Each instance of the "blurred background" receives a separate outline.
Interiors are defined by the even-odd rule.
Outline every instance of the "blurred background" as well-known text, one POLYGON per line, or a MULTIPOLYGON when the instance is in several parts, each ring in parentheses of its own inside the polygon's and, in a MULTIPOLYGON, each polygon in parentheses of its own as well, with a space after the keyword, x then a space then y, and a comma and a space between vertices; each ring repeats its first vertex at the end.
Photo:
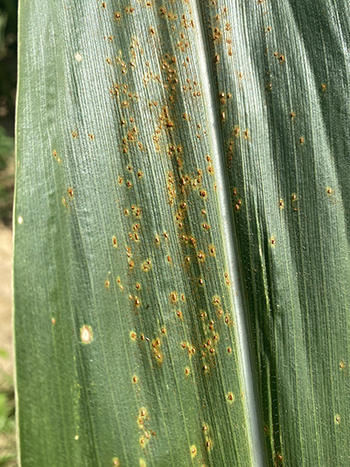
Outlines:
POLYGON ((11 284, 12 252, 12 209, 14 186, 14 125, 15 111, 17 55, 17 0, 0 0, 0 467, 11 467, 16 465, 15 454, 15 417, 13 379, 12 323, 11 318, 12 297, 11 284))

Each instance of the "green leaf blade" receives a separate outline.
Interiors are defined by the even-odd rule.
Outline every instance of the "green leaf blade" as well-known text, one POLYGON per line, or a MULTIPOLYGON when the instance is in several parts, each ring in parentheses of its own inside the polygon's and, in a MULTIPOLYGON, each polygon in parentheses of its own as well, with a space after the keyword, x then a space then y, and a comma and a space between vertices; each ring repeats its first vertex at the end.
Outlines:
POLYGON ((347 4, 323 1, 320 8, 312 1, 286 3, 161 3, 87 2, 54 7, 35 2, 21 4, 20 71, 17 123, 17 174, 15 220, 15 321, 19 434, 21 465, 206 465, 333 465, 348 465, 349 457, 347 421, 349 417, 348 336, 349 267, 347 191, 348 77, 346 50, 349 34, 347 4))
POLYGON ((343 55, 348 35, 347 5, 324 2, 319 10, 314 1, 285 4, 265 2, 229 5, 223 18, 216 15, 225 7, 215 6, 203 7, 203 14, 207 22, 214 74, 217 78, 217 91, 222 98, 218 107, 221 114, 221 129, 227 162, 240 251, 243 265, 253 339, 257 341, 255 353, 260 369, 260 396, 270 462, 279 465, 305 465, 348 464, 348 456, 346 428, 341 429, 340 405, 347 419, 348 404, 340 402, 349 391, 349 384, 344 372, 348 344, 347 329, 348 304, 349 262, 347 211, 344 207, 348 194, 339 187, 347 185, 347 107, 343 105, 348 99, 348 67, 343 55))
MULTIPOLYGON (((31 157, 25 157, 26 134, 17 133, 18 153, 22 159, 17 174, 17 187, 24 183, 21 178, 30 173, 43 198, 35 211, 29 208, 38 193, 17 191, 15 273, 16 338, 18 351, 18 406, 22 465, 45 463, 54 456, 60 466, 74 459, 74 465, 112 465, 116 458, 123 465, 200 465, 207 463, 250 465, 248 433, 242 399, 244 392, 236 343, 235 321, 229 286, 214 177, 206 157, 210 152, 195 46, 184 53, 175 46, 178 33, 168 29, 168 22, 189 14, 188 7, 177 6, 170 19, 156 9, 142 27, 148 6, 130 12, 128 5, 111 10, 95 3, 47 12, 45 31, 34 55, 38 57, 54 42, 65 44, 65 49, 54 47, 55 59, 47 67, 33 64, 31 101, 20 91, 19 116, 22 108, 29 108, 26 118, 32 123, 38 118, 41 136, 38 142, 28 133, 36 152, 42 156, 36 170, 30 169, 31 157), (36 274, 26 278, 25 293, 21 289, 28 265, 37 260, 36 274), (31 431, 25 424, 26 419, 39 420, 39 411, 45 414, 41 424, 31 431), (33 319, 38 327, 36 337, 32 334, 23 340, 24 329, 33 326, 33 319), (29 247, 29 231, 40 231, 29 247), (32 312, 24 316, 22 299, 32 312), (153 24, 159 37, 153 38, 153 24), (30 354, 26 353, 23 345, 30 347, 30 354), (181 94, 186 85, 188 96, 181 94), (27 367, 33 372, 25 377, 27 367)), ((22 6, 35 17, 39 14, 38 5, 22 6)), ((195 31, 182 27, 193 45, 195 31)), ((21 56, 34 53, 25 48, 21 56)))

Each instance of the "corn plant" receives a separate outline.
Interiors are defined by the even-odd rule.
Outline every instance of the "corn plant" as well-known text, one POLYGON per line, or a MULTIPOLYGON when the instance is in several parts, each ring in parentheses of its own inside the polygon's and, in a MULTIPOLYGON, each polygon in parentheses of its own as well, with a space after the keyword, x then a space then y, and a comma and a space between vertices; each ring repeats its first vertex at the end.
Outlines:
POLYGON ((249 466, 350 466, 349 335, 350 268, 349 263, 349 165, 350 117, 349 81, 350 7, 346 0, 176 0, 65 0, 20 0, 16 189, 15 193, 14 314, 19 464, 24 467, 69 466, 212 467, 249 466))

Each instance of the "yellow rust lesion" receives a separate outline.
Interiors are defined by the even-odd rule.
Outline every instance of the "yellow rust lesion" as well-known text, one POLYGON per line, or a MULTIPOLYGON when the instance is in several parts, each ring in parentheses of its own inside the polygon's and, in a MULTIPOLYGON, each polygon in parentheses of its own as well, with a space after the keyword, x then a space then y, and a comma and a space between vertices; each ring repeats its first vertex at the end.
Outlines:
POLYGON ((278 452, 276 452, 275 457, 275 467, 282 467, 284 464, 284 459, 282 454, 278 452))
POLYGON ((52 152, 52 154, 58 163, 61 163, 62 162, 60 157, 58 157, 58 154, 56 149, 55 148, 52 152))
POLYGON ((204 252, 200 250, 199 252, 198 250, 197 257, 200 263, 201 262, 205 262, 206 257, 204 252))
POLYGON ((221 302, 220 296, 216 295, 214 295, 212 299, 212 302, 214 306, 220 306, 221 302))
POLYGON ((199 192, 200 197, 205 200, 207 200, 208 196, 208 194, 206 190, 204 189, 200 189, 199 192))
POLYGON ((149 436, 148 434, 148 438, 145 433, 144 435, 142 435, 139 439, 139 443, 142 448, 145 448, 149 440, 149 436))
POLYGON ((224 272, 225 283, 228 287, 230 285, 230 281, 229 276, 227 272, 224 272))
POLYGON ((170 300, 172 304, 175 304, 178 300, 178 296, 176 292, 174 291, 173 290, 170 294, 170 300))
POLYGON ((192 445, 190 448, 191 458, 194 459, 197 455, 197 449, 195 445, 192 445))
POLYGON ((171 206, 173 205, 177 196, 176 186, 174 177, 173 172, 168 172, 167 177, 167 187, 168 197, 168 201, 171 206))
POLYGON ((117 238, 114 236, 112 238, 112 243, 114 248, 117 248, 118 246, 117 238))
POLYGON ((176 310, 176 314, 177 318, 180 318, 178 319, 183 320, 183 315, 181 310, 176 310))
POLYGON ((131 331, 130 334, 130 338, 132 341, 136 341, 137 339, 137 335, 135 331, 131 331))
POLYGON ((278 60, 280 64, 284 64, 286 60, 284 54, 278 52, 274 52, 274 57, 278 60))
POLYGON ((160 349, 161 345, 161 341, 159 337, 157 337, 152 341, 151 345, 153 357, 154 357, 158 364, 162 364, 163 362, 164 358, 163 354, 160 349))
POLYGON ((144 261, 141 266, 142 271, 147 272, 149 272, 150 271, 152 267, 152 263, 150 259, 149 259, 145 261, 144 261))
POLYGON ((181 344, 181 347, 183 350, 187 350, 189 357, 191 357, 196 354, 196 349, 191 343, 183 341, 181 344))
POLYGON ((124 288, 121 282, 121 280, 119 276, 118 276, 116 280, 116 282, 118 286, 120 289, 121 290, 125 289, 124 288))
POLYGON ((211 243, 208 247, 210 257, 211 256, 212 257, 216 257, 216 249, 214 245, 212 244, 211 243))
MULTIPOLYGON (((155 437, 157 433, 153 430, 146 427, 147 423, 149 420, 146 409, 142 408, 140 411, 140 414, 138 418, 138 425, 139 427, 143 432, 139 439, 139 442, 142 447, 145 448, 147 444, 150 440, 151 439, 151 435, 155 437)), ((146 463, 142 464, 140 459, 140 465, 146 465, 146 463)))
POLYGON ((210 438, 206 436, 205 439, 205 446, 207 451, 209 452, 213 449, 214 445, 214 444, 211 438, 210 438))

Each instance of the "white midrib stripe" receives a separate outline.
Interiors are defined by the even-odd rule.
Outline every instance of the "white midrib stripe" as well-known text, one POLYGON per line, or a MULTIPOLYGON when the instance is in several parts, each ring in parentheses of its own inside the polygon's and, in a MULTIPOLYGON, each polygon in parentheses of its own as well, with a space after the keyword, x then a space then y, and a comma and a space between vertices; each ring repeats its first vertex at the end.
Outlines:
POLYGON ((250 444, 253 466, 262 467, 266 464, 259 416, 253 382, 250 349, 248 337, 246 317, 248 312, 243 289, 243 281, 241 277, 236 235, 233 226, 233 216, 231 210, 231 201, 229 197, 229 188, 224 167, 224 159, 222 139, 215 97, 216 93, 212 81, 210 71, 210 58, 206 48, 206 40, 203 23, 200 11, 199 0, 190 0, 192 14, 196 28, 195 37, 201 76, 202 94, 205 102, 207 123, 210 130, 210 148, 216 177, 220 216, 223 229, 223 241, 231 285, 231 297, 235 307, 238 343, 238 353, 241 359, 240 363, 243 377, 246 415, 249 431, 250 444))

